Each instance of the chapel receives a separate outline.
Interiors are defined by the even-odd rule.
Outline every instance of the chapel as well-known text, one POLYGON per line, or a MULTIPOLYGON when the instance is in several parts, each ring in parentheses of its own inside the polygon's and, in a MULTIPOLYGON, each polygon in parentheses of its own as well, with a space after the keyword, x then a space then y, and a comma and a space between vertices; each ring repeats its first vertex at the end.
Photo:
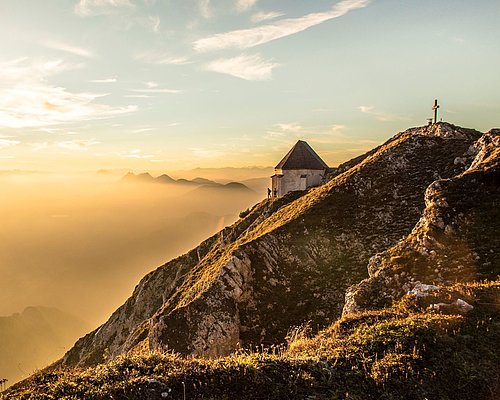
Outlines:
POLYGON ((310 187, 319 185, 329 169, 327 165, 309 145, 306 141, 299 140, 278 164, 275 168, 275 174, 271 177, 272 183, 271 193, 273 197, 280 197, 291 191, 305 190, 310 187))

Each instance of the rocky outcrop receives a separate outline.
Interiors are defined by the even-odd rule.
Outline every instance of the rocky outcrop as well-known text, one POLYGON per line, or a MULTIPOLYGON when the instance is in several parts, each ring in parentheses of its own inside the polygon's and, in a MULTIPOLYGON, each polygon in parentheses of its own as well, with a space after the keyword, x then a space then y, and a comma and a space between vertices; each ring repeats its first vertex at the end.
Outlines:
POLYGON ((209 239, 187 254, 169 262, 148 275, 141 281, 125 304, 117 310, 103 326, 78 341, 61 362, 71 365, 90 365, 140 347, 152 349, 168 349, 188 355, 219 356, 249 345, 282 343, 290 327, 309 321, 315 331, 340 317, 344 304, 344 293, 348 287, 369 276, 366 267, 371 256, 389 248, 408 235, 419 220, 425 207, 423 191, 433 182, 454 177, 465 171, 479 154, 473 146, 482 133, 440 122, 427 127, 410 129, 397 135, 378 148, 338 168, 326 184, 303 193, 295 192, 279 199, 267 200, 255 206, 243 219, 209 239))
POLYGON ((466 153, 463 157, 457 157, 455 164, 471 165, 466 171, 451 178, 438 180, 429 185, 425 193, 426 208, 420 220, 408 237, 390 249, 371 258, 367 268, 370 277, 348 289, 346 296, 345 312, 383 307, 398 299, 421 283, 438 285, 489 279, 494 279, 500 275, 500 261, 498 254, 500 243, 500 131, 496 129, 483 135, 466 153))

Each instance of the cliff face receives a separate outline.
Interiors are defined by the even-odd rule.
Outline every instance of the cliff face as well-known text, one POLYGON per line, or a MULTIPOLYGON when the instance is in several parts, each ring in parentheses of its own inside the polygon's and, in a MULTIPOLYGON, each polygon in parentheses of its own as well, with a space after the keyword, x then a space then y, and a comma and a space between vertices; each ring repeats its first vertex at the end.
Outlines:
POLYGON ((467 153, 476 155, 467 171, 451 178, 437 180, 428 187, 425 193, 426 207, 421 218, 410 234, 401 242, 384 252, 372 257, 368 265, 369 277, 348 289, 344 311, 347 313, 364 309, 380 308, 389 305, 412 289, 419 283, 438 285, 447 285, 457 282, 478 281, 482 279, 494 279, 500 275, 500 259, 497 252, 500 247, 500 129, 494 129, 482 136, 467 153))
MULTIPOLYGON (((487 136, 477 143, 482 133, 440 122, 427 127, 410 129, 395 136, 383 145, 361 157, 340 167, 327 184, 303 193, 292 193, 280 199, 267 200, 255 206, 247 216, 201 244, 198 248, 160 267, 143 278, 125 304, 119 308, 103 326, 78 341, 61 362, 70 365, 90 365, 140 347, 155 349, 170 349, 188 355, 215 356, 227 354, 240 346, 279 343, 283 341, 290 327, 309 321, 314 330, 325 326, 340 317, 344 304, 344 293, 348 287, 368 277, 367 264, 371 256, 386 250, 411 233, 424 209, 428 210, 430 198, 439 198, 442 186, 433 185, 437 193, 427 192, 427 207, 424 201, 424 191, 433 182, 456 182, 452 178, 458 176, 472 178, 474 171, 489 163, 487 136)), ((358 297, 350 296, 347 302, 358 307, 358 297)), ((370 280, 377 267, 370 267, 370 280)))

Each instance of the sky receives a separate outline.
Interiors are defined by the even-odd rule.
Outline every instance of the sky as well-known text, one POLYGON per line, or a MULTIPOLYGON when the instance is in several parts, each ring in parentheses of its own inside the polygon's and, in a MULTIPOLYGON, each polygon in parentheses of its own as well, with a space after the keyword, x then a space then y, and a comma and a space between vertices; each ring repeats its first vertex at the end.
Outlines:
POLYGON ((136 171, 163 171, 204 167, 274 166, 297 139, 307 140, 331 167, 366 151, 406 128, 426 124, 434 98, 440 99, 442 120, 483 131, 500 126, 500 73, 500 2, 496 0, 312 0, 0 0, 0 149, 0 170, 59 171, 96 171, 102 169, 128 169, 136 171))

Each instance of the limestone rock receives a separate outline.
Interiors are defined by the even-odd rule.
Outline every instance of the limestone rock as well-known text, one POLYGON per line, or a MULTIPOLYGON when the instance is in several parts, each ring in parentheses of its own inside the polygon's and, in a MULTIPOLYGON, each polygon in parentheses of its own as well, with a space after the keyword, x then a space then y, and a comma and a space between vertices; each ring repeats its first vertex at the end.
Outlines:
POLYGON ((421 218, 412 231, 405 239, 386 251, 372 257, 368 265, 369 278, 349 288, 346 294, 345 313, 356 311, 361 309, 383 307, 400 298, 408 291, 408 287, 418 281, 427 282, 437 285, 471 281, 487 278, 494 279, 500 275, 500 259, 497 252, 500 246, 500 130, 494 129, 482 136, 465 154, 474 155, 469 168, 453 177, 438 180, 429 185, 425 193, 425 201, 426 207, 421 218))
MULTIPOLYGON (((138 348, 173 350, 182 354, 214 357, 230 353, 240 347, 262 344, 269 345, 283 342, 290 328, 308 322, 315 331, 341 316, 346 288, 364 279, 346 299, 346 308, 361 307, 356 291, 369 291, 368 302, 391 299, 414 288, 417 276, 412 269, 394 268, 394 272, 384 266, 393 253, 382 253, 410 234, 417 223, 412 252, 427 254, 430 267, 421 282, 433 283, 451 278, 442 267, 445 254, 441 250, 444 237, 455 237, 465 221, 474 220, 473 207, 457 206, 457 201, 450 191, 462 179, 476 179, 476 185, 468 181, 474 196, 480 181, 486 194, 491 186, 482 174, 476 174, 486 163, 462 174, 479 154, 484 154, 485 162, 492 157, 482 148, 490 146, 489 142, 477 147, 480 132, 443 123, 410 129, 396 135, 381 146, 337 168, 324 185, 304 192, 292 192, 281 198, 266 200, 252 208, 244 218, 210 238, 188 253, 163 265, 143 278, 130 297, 103 326, 78 341, 61 362, 68 365, 91 365, 138 348), (382 254, 371 259, 368 272, 366 266, 371 257, 378 253, 382 254), (424 201, 423 193, 431 185, 424 201), (447 225, 453 229, 444 235, 447 225), (457 156, 464 160, 456 164, 457 156)), ((483 262, 497 262, 485 257, 481 249, 475 246, 478 261, 468 247, 463 249, 463 256, 458 258, 464 276, 479 271, 469 267, 483 262)), ((407 255, 402 251, 394 254, 394 264, 406 262, 407 255)), ((404 249, 406 241, 397 245, 404 249)))

